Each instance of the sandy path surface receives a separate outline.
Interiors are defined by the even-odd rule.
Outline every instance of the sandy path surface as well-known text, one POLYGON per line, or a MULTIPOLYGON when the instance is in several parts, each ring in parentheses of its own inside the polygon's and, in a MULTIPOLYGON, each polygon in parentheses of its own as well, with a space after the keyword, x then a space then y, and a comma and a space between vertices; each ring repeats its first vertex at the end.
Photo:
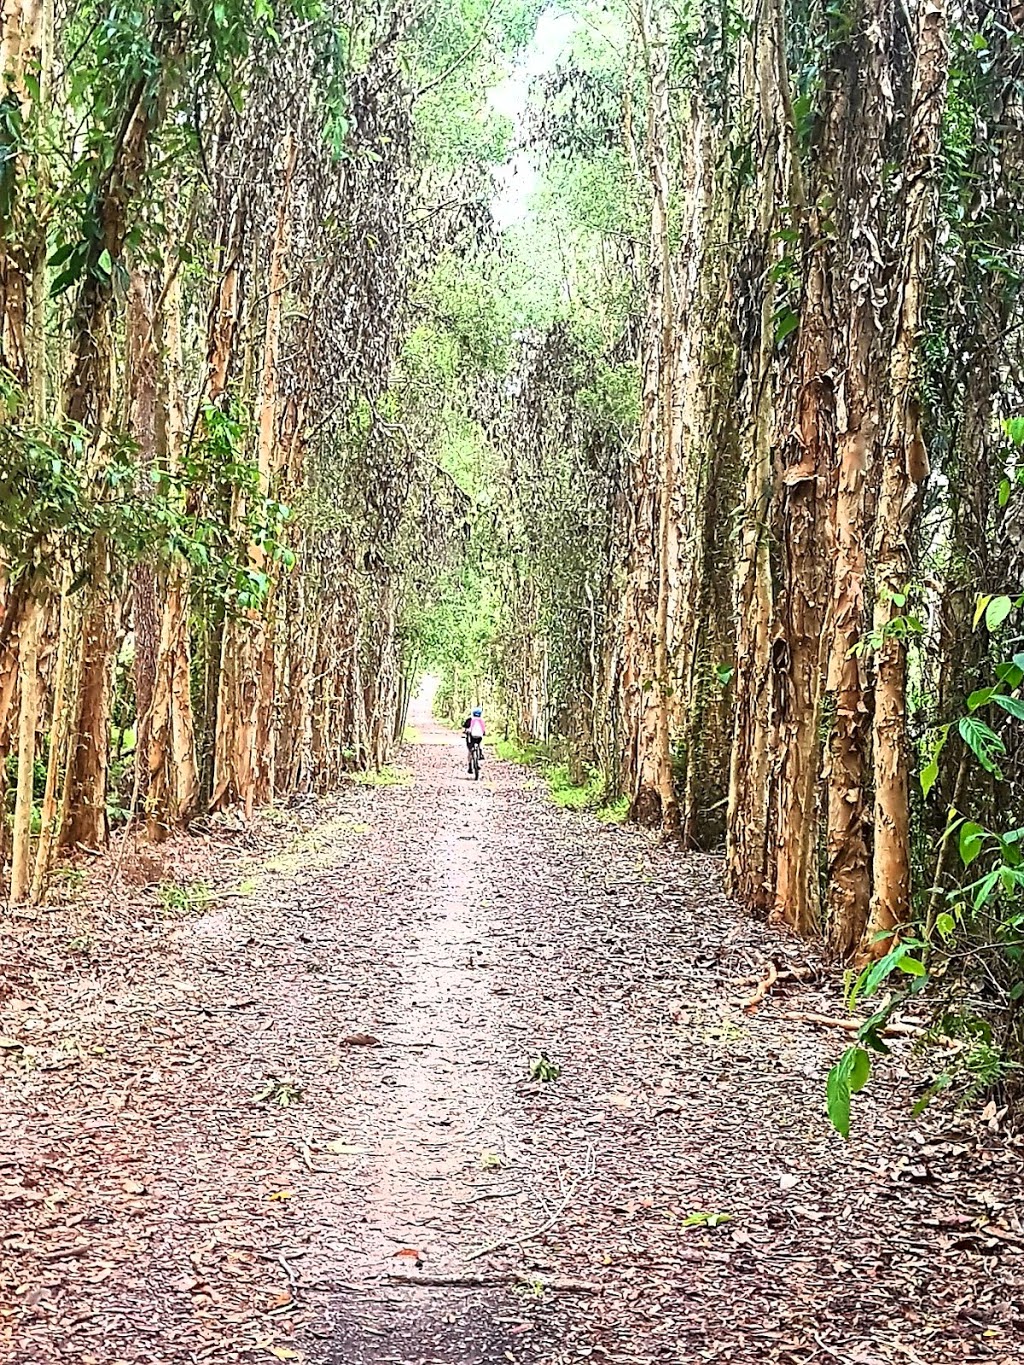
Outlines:
POLYGON ((12 1365, 299 1361, 312 1365, 502 1365, 506 1362, 667 1361, 924 1363, 1018 1360, 1023 1340, 1021 1149, 941 1109, 910 1119, 914 1066, 897 1056, 857 1110, 854 1141, 845 1145, 824 1121, 822 1078, 844 1037, 785 1016, 843 1010, 830 981, 782 985, 752 1014, 741 1005, 767 961, 808 963, 807 949, 740 918, 720 893, 715 859, 671 856, 637 834, 554 809, 531 775, 488 757, 479 784, 466 778, 459 737, 422 720, 395 786, 362 786, 278 815, 254 832, 218 825, 177 853, 177 884, 200 864, 212 894, 157 892, 144 878, 113 905, 80 900, 6 929, 0 1060, 0 1359, 12 1365), (543 1053, 557 1078, 530 1079, 543 1053))

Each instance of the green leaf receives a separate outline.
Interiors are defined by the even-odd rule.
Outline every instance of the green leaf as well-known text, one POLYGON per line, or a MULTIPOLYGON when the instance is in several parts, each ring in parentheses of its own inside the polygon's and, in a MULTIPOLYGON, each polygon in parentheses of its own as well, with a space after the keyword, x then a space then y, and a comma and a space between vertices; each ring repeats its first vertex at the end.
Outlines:
POLYGON ((939 776, 939 759, 948 737, 950 725, 945 725, 939 729, 933 750, 930 759, 921 771, 919 778, 923 796, 926 801, 939 776))
POLYGON ((826 1085, 827 1111, 829 1119, 835 1129, 843 1138, 848 1139, 850 1134, 850 1102, 851 1094, 848 1076, 844 1070, 841 1060, 829 1071, 826 1085))
POLYGON ((1000 481, 998 492, 998 507, 1003 508, 1008 504, 1011 491, 1011 486, 1008 479, 1004 478, 1000 481))
POLYGON ((829 1072, 826 1087, 828 1116, 834 1127, 844 1138, 849 1138, 850 1128, 850 1096, 861 1091, 870 1077, 871 1067, 870 1057, 862 1047, 855 1045, 845 1051, 839 1061, 829 1072))
POLYGON ((101 274, 108 276, 113 272, 113 262, 110 254, 108 250, 104 249, 101 253, 97 261, 97 268, 101 274))
POLYGON ((923 798, 927 799, 939 776, 938 753, 937 751, 921 771, 919 777, 923 798))
POLYGON ((977 599, 972 627, 976 629, 985 613, 988 605, 992 599, 992 595, 980 595, 977 599))
POLYGON ((995 672, 1000 681, 1011 688, 1018 688, 1024 679, 1024 669, 1018 663, 1008 661, 996 665, 995 672))
POLYGON ((870 1076, 871 1068, 871 1062, 868 1053, 860 1048, 853 1048, 846 1054, 850 1057, 849 1074, 849 1087, 852 1094, 859 1093, 865 1086, 870 1076))
POLYGON ((69 242, 62 245, 53 252, 48 259, 47 263, 51 268, 56 268, 64 264, 72 255, 79 244, 74 242, 69 242))
POLYGON ((778 345, 799 326, 800 319, 798 314, 790 308, 785 308, 775 315, 775 341, 778 345))
POLYGON ((995 686, 990 686, 974 691, 968 696, 967 703, 969 711, 973 712, 989 702, 996 690, 995 686))
POLYGON ((1005 745, 999 736, 984 722, 973 716, 965 716, 958 722, 958 731, 965 742, 978 759, 984 769, 998 777, 1002 776, 995 762, 995 757, 1006 753, 1005 745))
POLYGON ((999 883, 1001 869, 997 868, 991 871, 975 885, 973 904, 975 910, 979 910, 986 904, 999 883))
POLYGON ((955 930, 955 920, 953 916, 947 912, 941 912, 936 916, 935 926, 938 933, 944 938, 949 938, 955 930))
POLYGON ((919 960, 909 956, 905 956, 900 960, 899 965, 900 970, 910 975, 921 977, 926 974, 926 969, 923 963, 919 960))
POLYGON ((985 829, 974 822, 967 821, 960 827, 959 840, 959 851, 961 859, 965 867, 969 867, 981 853, 986 835, 985 829))
POLYGON ((1005 595, 992 598, 988 603, 985 609, 985 625, 990 632, 994 632, 1006 619, 1013 609, 1013 602, 1010 597, 1005 595))
POLYGON ((916 1102, 911 1111, 913 1116, 919 1116, 936 1096, 951 1085, 953 1079, 951 1075, 943 1073, 937 1077, 916 1102))
POLYGON ((994 702, 1009 714, 1018 719, 1024 719, 1024 700, 1009 696, 998 694, 993 697, 994 702))
POLYGON ((1013 444, 1019 448, 1024 446, 1024 417, 1015 417, 1004 421, 1003 427, 1006 434, 1013 444))

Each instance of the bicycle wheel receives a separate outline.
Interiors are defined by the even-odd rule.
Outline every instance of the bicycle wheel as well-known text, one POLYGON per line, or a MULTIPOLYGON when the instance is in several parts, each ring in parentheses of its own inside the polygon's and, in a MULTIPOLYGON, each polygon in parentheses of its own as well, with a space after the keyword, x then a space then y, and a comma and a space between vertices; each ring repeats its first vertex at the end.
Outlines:
POLYGON ((471 752, 471 761, 474 780, 479 780, 480 772, 480 754, 479 745, 473 744, 471 752))

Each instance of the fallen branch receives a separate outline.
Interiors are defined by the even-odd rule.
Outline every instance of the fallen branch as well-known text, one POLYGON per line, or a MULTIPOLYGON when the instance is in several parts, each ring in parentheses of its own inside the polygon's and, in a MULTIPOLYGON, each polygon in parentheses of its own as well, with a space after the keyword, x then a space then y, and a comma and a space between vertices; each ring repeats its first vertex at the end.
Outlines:
POLYGON ((563 1277, 532 1276, 519 1272, 480 1274, 438 1274, 416 1275, 388 1272, 387 1278, 390 1283, 403 1286, 486 1288, 516 1284, 530 1287, 537 1286, 556 1292, 601 1294, 601 1286, 592 1282, 563 1277))
POLYGON ((793 981, 798 982, 815 981, 819 974, 816 968, 810 965, 794 965, 778 969, 774 961, 770 961, 760 976, 748 976, 737 979, 733 984, 738 987, 753 985, 759 989, 745 1006, 755 1004, 779 982, 793 981))
MULTIPOLYGON (((837 1028, 852 1033, 858 1032, 866 1021, 854 1018, 838 1018, 810 1012, 796 1013, 781 1011, 778 1016, 787 1021, 812 1024, 816 1026, 837 1028)), ((898 1023, 889 1024, 876 1031, 882 1036, 901 1037, 918 1037, 924 1030, 917 1025, 898 1023)))
POLYGON ((778 980, 780 975, 778 969, 773 961, 769 961, 765 972, 759 981, 753 994, 743 1002, 742 1008, 748 1012, 753 1010, 758 1006, 778 980))

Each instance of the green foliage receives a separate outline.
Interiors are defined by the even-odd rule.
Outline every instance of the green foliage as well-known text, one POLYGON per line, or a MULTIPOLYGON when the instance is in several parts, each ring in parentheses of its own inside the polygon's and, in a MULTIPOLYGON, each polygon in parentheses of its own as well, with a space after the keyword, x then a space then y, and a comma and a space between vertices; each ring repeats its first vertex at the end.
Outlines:
POLYGON ((378 770, 371 769, 355 771, 348 774, 348 780, 361 786, 378 787, 402 787, 411 785, 413 779, 411 772, 395 769, 386 765, 378 770))
POLYGON ((495 751, 499 759, 526 766, 532 766, 542 764, 548 761, 548 752, 544 746, 533 744, 525 744, 512 738, 499 740, 494 744, 495 751))
POLYGON ((546 1052, 541 1051, 536 1058, 531 1059, 529 1066, 529 1074, 531 1080, 549 1083, 559 1079, 562 1073, 562 1068, 557 1064, 551 1061, 546 1052))
POLYGON ((176 558, 189 562, 196 587, 240 609, 259 608, 267 596, 268 574, 251 566, 249 545, 257 545, 269 559, 289 569, 296 561, 282 539, 290 509, 260 494, 258 470, 241 456, 244 430, 236 420, 211 407, 204 412, 204 438, 194 441, 180 470, 140 469, 135 447, 127 441, 108 441, 102 463, 88 461, 89 439, 84 429, 74 424, 40 425, 22 416, 25 403, 11 375, 0 371, 0 402, 6 407, 10 420, 0 425, 0 553, 13 580, 32 570, 45 572, 52 563, 68 563, 82 570, 72 589, 82 584, 90 547, 101 537, 121 567, 139 563, 168 564, 176 558), (205 516, 195 509, 210 504, 210 490, 218 489, 225 504, 239 496, 246 513, 233 529, 215 504, 205 516))
POLYGON ((214 898, 214 894, 208 885, 201 881, 187 884, 163 883, 157 888, 157 898, 163 913, 168 917, 183 918, 203 913, 214 898))
MULTIPOLYGON (((850 1098, 868 1081, 867 1050, 885 1053, 884 1028, 896 1011, 933 983, 943 991, 978 974, 995 1006, 1012 1020, 1024 995, 1024 828, 997 829, 950 808, 942 840, 954 840, 963 875, 942 896, 938 907, 918 928, 918 936, 907 934, 850 981, 846 999, 850 1009, 888 987, 888 994, 879 1008, 859 1026, 856 1043, 829 1073, 827 1092, 829 1117, 839 1132, 850 1135, 850 1098)), ((1019 1046, 1012 1028, 997 1046, 993 1030, 966 1007, 943 1008, 933 1034, 944 1041, 967 1034, 972 1044, 957 1051, 954 1062, 927 1089, 917 1104, 918 1111, 943 1091, 951 1091, 966 1102, 1018 1071, 1014 1050, 1019 1046)), ((1010 750, 1006 738, 976 713, 986 709, 1002 727, 1024 721, 1024 654, 993 665, 994 682, 974 690, 955 729, 980 769, 994 779, 1003 777, 997 764, 1010 750)), ((998 638, 1010 617, 1024 605, 1020 597, 986 595, 977 600, 973 625, 998 638)), ((954 727, 948 724, 938 728, 931 741, 929 757, 919 776, 925 799, 938 782, 940 761, 954 727)))
POLYGON ((864 1049, 854 1045, 846 1050, 837 1064, 830 1070, 827 1085, 827 1107, 830 1120, 838 1132, 845 1138, 850 1138, 850 1114, 851 1096, 862 1090, 870 1077, 871 1067, 870 1057, 864 1049))
POLYGON ((262 1084, 253 1097, 255 1102, 283 1108, 293 1107, 305 1099, 305 1088, 289 1077, 281 1078, 272 1075, 262 1084))

